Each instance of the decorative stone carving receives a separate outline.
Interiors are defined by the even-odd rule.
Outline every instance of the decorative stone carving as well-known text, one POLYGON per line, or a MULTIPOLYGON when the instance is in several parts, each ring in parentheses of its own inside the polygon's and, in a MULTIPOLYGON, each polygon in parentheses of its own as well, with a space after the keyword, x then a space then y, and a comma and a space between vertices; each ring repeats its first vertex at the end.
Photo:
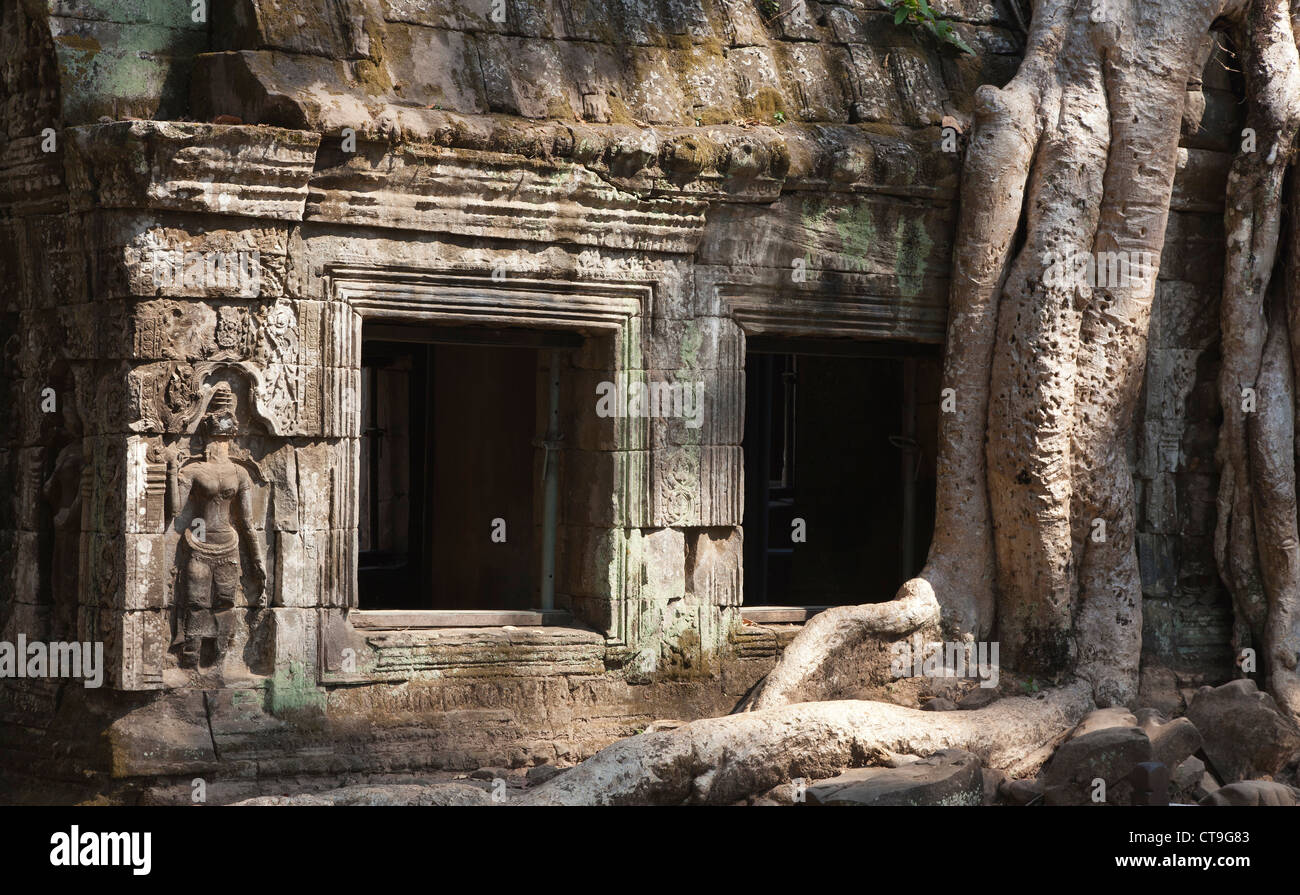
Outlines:
POLYGON ((194 521, 184 532, 184 548, 177 553, 179 572, 174 647, 179 648, 182 667, 199 667, 205 645, 210 644, 218 658, 222 651, 216 614, 235 607, 241 582, 240 533, 244 535, 256 582, 252 591, 246 595, 250 606, 262 606, 266 572, 263 547, 252 524, 252 481, 247 471, 231 457, 231 440, 239 431, 234 391, 222 380, 213 387, 202 422, 207 438, 203 455, 198 459, 178 451, 166 461, 170 512, 176 517, 191 501, 194 505, 194 521))
POLYGON ((292 304, 281 300, 267 311, 262 334, 268 362, 260 391, 262 405, 273 420, 275 431, 288 433, 296 430, 304 397, 303 369, 299 366, 299 338, 298 321, 292 304))
POLYGON ((768 149, 761 141, 738 136, 728 144, 725 165, 725 173, 731 177, 748 178, 757 176, 765 170, 770 162, 768 149))
POLYGON ((661 484, 660 505, 660 521, 667 525, 689 524, 695 520, 700 483, 699 479, 698 448, 682 447, 665 452, 657 470, 661 484))
POLYGON ((263 364, 244 361, 205 361, 194 364, 166 361, 139 367, 130 372, 130 411, 132 432, 195 433, 202 419, 202 384, 216 375, 234 374, 248 383, 249 418, 258 428, 245 434, 291 435, 312 433, 311 425, 319 421, 320 399, 310 391, 320 389, 318 372, 306 370, 297 363, 297 335, 287 331, 276 337, 267 330, 268 358, 263 364), (282 340, 278 346, 273 341, 274 337, 282 340))

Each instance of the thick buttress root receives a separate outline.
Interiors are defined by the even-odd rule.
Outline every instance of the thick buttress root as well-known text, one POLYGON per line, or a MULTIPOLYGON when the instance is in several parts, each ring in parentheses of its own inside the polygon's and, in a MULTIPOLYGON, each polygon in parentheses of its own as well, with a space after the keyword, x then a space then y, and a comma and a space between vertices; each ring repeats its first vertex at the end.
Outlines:
MULTIPOLYGON (((1103 0, 1073 4, 1043 0, 1037 5, 1023 65, 1006 88, 981 87, 963 175, 962 202, 955 245, 944 385, 953 401, 940 417, 936 524, 927 566, 894 599, 912 607, 922 594, 935 599, 948 637, 997 638, 1004 667, 1041 675, 1075 674, 1091 682, 1101 705, 1131 704, 1136 701, 1142 637, 1141 585, 1136 556, 1136 519, 1127 441, 1143 381, 1152 302, 1172 196, 1184 116, 1197 121, 1204 106, 1199 87, 1212 25, 1222 17, 1240 19, 1245 13, 1242 0, 1184 0, 1158 3, 1103 0)), ((881 605, 845 610, 799 636, 748 708, 818 697, 818 669, 835 667, 820 651, 854 647, 877 625, 877 640, 896 638, 881 605)), ((1289 17, 1289 5, 1272 0, 1273 6, 1251 14, 1257 47, 1267 45, 1261 35, 1291 36, 1276 20, 1289 17)), ((824 680, 822 698, 834 689, 824 680)))
POLYGON ((1032 774, 1041 758, 1041 747, 1071 727, 1092 707, 1089 686, 1074 684, 1031 697, 1006 698, 978 711, 926 712, 885 703, 861 701, 834 701, 795 704, 756 712, 696 721, 668 731, 647 733, 619 741, 556 778, 526 793, 517 804, 544 805, 625 805, 730 804, 800 778, 811 781, 832 776, 847 768, 877 764, 896 754, 924 756, 942 749, 962 749, 976 754, 985 765, 1020 775, 1032 774))
POLYGON ((1223 415, 1218 454, 1221 472, 1215 547, 1220 573, 1232 593, 1237 620, 1237 646, 1262 648, 1260 667, 1276 700, 1300 718, 1300 677, 1295 666, 1300 652, 1300 541, 1297 534, 1296 468, 1294 442, 1297 367, 1295 349, 1300 342, 1297 307, 1300 302, 1294 215, 1287 277, 1274 277, 1282 219, 1282 190, 1300 122, 1300 62, 1289 0, 1259 0, 1238 32, 1246 50, 1244 70, 1249 98, 1248 135, 1230 173, 1225 218, 1227 248, 1221 316, 1223 362, 1219 382, 1223 415))
POLYGON ((885 603, 833 608, 813 617, 786 648, 780 662, 755 688, 738 709, 744 711, 757 711, 768 707, 827 698, 837 689, 835 666, 839 663, 855 664, 864 660, 860 654, 861 646, 872 641, 897 641, 921 629, 937 630, 940 615, 939 605, 927 583, 919 582, 920 586, 914 587, 899 598, 885 603))

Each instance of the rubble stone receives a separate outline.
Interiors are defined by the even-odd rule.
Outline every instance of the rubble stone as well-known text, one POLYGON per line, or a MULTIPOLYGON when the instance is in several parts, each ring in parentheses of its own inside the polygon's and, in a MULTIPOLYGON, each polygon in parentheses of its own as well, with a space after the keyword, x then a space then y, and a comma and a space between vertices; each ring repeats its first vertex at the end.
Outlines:
POLYGON ((1260 691, 1251 679, 1238 679, 1218 687, 1202 687, 1190 704, 1187 715, 1204 739, 1204 751, 1213 769, 1227 783, 1276 775, 1295 760, 1300 751, 1300 727, 1281 713, 1270 695, 1260 691))
POLYGON ((807 791, 807 804, 820 805, 899 806, 904 805, 980 805, 984 798, 984 786, 981 767, 977 756, 958 750, 943 750, 925 758, 894 768, 866 768, 847 771, 836 777, 812 784, 807 791))

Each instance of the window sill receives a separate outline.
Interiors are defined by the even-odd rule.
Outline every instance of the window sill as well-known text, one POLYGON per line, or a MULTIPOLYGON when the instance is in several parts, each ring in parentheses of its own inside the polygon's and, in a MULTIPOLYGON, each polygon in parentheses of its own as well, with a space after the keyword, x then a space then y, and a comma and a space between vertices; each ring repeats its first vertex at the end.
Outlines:
POLYGON ((518 627, 570 627, 574 624, 570 612, 563 610, 540 611, 536 610, 353 610, 348 617, 354 628, 369 630, 400 630, 442 628, 473 628, 513 626, 518 627))
POLYGON ((747 607, 742 606, 741 611, 742 619, 753 624, 802 624, 821 612, 834 607, 828 606, 758 606, 747 607))
POLYGON ((488 627, 428 628, 375 628, 360 631, 371 652, 372 664, 359 673, 323 675, 322 682, 328 685, 355 685, 365 683, 398 682, 419 678, 449 676, 538 677, 554 675, 601 675, 605 670, 606 637, 601 633, 577 626, 505 626, 488 627))

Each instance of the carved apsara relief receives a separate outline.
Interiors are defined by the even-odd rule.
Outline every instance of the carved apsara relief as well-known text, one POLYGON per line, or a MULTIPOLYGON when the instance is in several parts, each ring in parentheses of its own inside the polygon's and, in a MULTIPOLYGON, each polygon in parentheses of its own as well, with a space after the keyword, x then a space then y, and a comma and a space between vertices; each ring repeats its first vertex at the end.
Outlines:
POLYGON ((661 465, 658 471, 660 476, 659 521, 665 525, 687 524, 693 521, 696 515, 700 484, 698 469, 698 448, 677 447, 664 452, 662 460, 656 459, 661 465))
MULTIPOLYGON (((281 298, 274 301, 183 301, 167 299, 141 303, 136 312, 134 345, 139 362, 126 374, 129 428, 146 439, 142 475, 134 491, 143 502, 136 511, 144 532, 166 533, 168 575, 166 604, 171 627, 172 676, 195 669, 241 675, 267 665, 265 633, 271 623, 265 605, 279 598, 267 580, 267 556, 276 557, 269 509, 293 483, 272 484, 258 460, 272 456, 283 437, 316 433, 320 425, 319 369, 320 309, 281 298)), ((139 594, 136 604, 149 605, 139 594)))
POLYGON ((167 512, 172 520, 190 514, 176 551, 172 649, 177 652, 181 668, 198 668, 220 663, 231 644, 242 640, 229 613, 242 604, 255 611, 263 607, 267 573, 262 535, 255 527, 253 490, 265 484, 256 463, 234 442, 241 433, 237 394, 228 381, 221 378, 205 390, 197 437, 183 438, 161 451, 166 463, 167 512), (248 556, 247 577, 241 555, 248 556))

